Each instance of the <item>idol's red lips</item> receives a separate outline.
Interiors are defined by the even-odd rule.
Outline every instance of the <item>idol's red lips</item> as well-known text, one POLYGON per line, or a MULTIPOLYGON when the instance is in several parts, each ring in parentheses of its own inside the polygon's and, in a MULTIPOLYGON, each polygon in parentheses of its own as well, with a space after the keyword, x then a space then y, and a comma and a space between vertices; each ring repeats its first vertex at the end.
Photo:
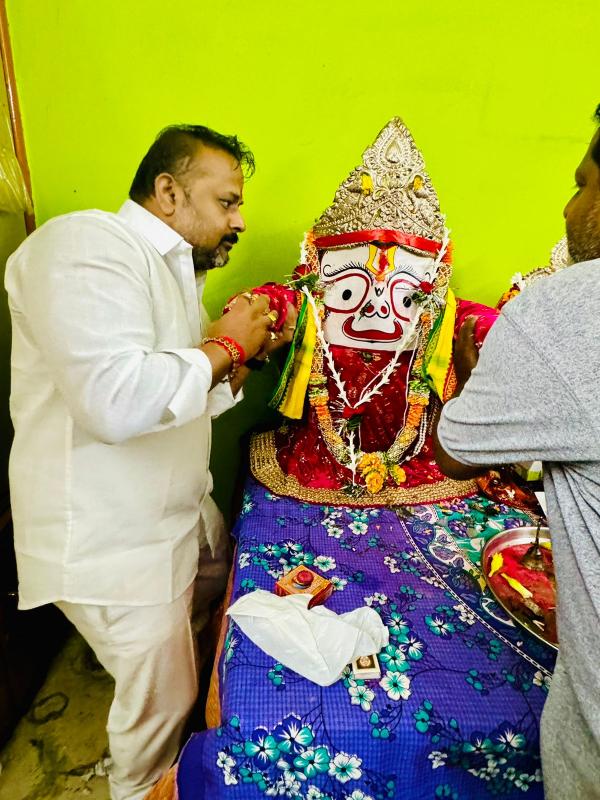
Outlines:
POLYGON ((394 321, 394 332, 386 332, 376 329, 371 329, 357 330, 352 326, 353 318, 347 318, 342 326, 342 330, 345 335, 350 338, 359 340, 380 341, 395 341, 401 338, 403 332, 403 328, 397 320, 394 321))

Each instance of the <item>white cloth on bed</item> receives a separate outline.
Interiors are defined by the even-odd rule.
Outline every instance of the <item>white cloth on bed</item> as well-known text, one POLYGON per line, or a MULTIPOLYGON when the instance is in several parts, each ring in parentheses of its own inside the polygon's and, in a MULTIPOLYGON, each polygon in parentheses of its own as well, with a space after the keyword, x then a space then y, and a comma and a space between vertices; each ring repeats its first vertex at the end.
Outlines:
POLYGON ((309 609, 308 604, 313 596, 306 594, 294 594, 283 597, 258 589, 241 597, 226 612, 253 642, 265 652, 302 676, 322 686, 329 686, 339 679, 345 666, 357 658, 378 653, 388 642, 390 633, 374 609, 364 606, 339 615, 321 605, 309 609))

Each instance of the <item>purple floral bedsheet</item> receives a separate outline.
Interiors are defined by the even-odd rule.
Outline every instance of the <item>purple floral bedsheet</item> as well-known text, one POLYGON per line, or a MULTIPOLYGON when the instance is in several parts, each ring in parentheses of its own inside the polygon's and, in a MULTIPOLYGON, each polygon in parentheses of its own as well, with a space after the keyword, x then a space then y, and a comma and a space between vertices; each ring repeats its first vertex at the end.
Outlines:
POLYGON ((326 606, 339 613, 366 604, 375 609, 389 629, 390 643, 380 654, 382 678, 357 681, 348 667, 339 682, 324 689, 288 670, 257 648, 230 622, 220 663, 222 726, 193 735, 182 753, 178 769, 179 800, 261 800, 272 796, 300 800, 438 800, 483 800, 490 797, 543 799, 539 754, 539 722, 556 653, 513 624, 486 591, 477 565, 479 549, 490 536, 504 528, 532 524, 524 513, 479 497, 400 509, 360 509, 311 505, 276 496, 250 478, 234 533, 238 543, 232 600, 257 588, 272 590, 275 580, 295 564, 306 563, 332 580, 336 589, 326 606))

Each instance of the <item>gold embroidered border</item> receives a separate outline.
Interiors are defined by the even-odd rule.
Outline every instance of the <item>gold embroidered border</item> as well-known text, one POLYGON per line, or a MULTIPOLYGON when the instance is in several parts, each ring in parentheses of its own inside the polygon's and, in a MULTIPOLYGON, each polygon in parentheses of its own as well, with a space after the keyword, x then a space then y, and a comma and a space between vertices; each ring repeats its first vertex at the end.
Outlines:
POLYGON ((277 461, 274 431, 253 435, 250 445, 250 468, 254 477, 276 495, 292 497, 302 501, 327 505, 337 505, 367 507, 412 505, 429 503, 456 497, 463 497, 478 493, 477 484, 473 480, 461 481, 446 478, 434 484, 427 484, 412 488, 388 487, 375 495, 366 492, 362 495, 352 496, 341 490, 308 488, 302 485, 295 476, 285 474, 277 461))

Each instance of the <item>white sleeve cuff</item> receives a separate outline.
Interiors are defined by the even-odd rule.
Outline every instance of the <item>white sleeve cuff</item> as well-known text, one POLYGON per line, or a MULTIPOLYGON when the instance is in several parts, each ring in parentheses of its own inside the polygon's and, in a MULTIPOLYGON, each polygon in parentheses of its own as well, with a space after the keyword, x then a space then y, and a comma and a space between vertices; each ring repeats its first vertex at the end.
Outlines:
POLYGON ((204 414, 216 417, 233 407, 243 399, 243 394, 241 390, 234 397, 229 380, 217 384, 211 389, 213 377, 212 368, 210 361, 204 352, 197 348, 187 348, 165 351, 177 356, 185 362, 187 371, 179 388, 170 401, 161 421, 162 425, 177 426, 184 424, 204 414))
POLYGON ((216 384, 214 388, 209 392, 207 406, 207 411, 213 419, 238 404, 243 398, 243 391, 240 389, 236 395, 233 395, 229 381, 227 381, 216 384))
POLYGON ((212 379, 212 367, 208 358, 199 348, 187 348, 164 351, 175 355, 185 362, 186 371, 179 387, 169 402, 161 421, 161 426, 181 426, 205 414, 208 410, 212 379))

